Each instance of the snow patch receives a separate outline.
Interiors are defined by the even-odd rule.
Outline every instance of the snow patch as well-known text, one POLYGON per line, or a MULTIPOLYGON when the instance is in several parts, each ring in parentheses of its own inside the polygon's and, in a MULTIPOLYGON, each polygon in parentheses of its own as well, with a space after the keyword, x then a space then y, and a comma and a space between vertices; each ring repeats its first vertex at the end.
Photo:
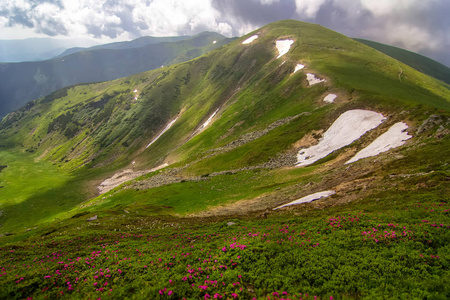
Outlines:
POLYGON ((321 82, 325 82, 327 80, 318 78, 313 74, 309 73, 307 73, 307 79, 310 86, 311 86, 315 84, 317 84, 321 82))
POLYGON ((213 44, 216 44, 218 42, 215 40, 214 39, 213 44))
POLYGON ((305 149, 301 149, 298 154, 296 166, 305 166, 313 163, 320 159, 325 157, 334 151, 350 144, 359 138, 368 131, 376 127, 386 119, 382 114, 376 112, 357 109, 348 111, 339 116, 326 132, 323 135, 318 144, 305 149))
POLYGON ((334 101, 337 97, 337 95, 335 94, 328 94, 323 100, 328 103, 333 103, 334 101))
POLYGON ((105 180, 97 187, 100 193, 101 194, 105 193, 126 182, 134 179, 140 176, 144 175, 148 173, 153 172, 168 166, 168 164, 166 163, 149 170, 141 171, 134 171, 130 169, 127 169, 122 171, 115 174, 111 177, 105 180))
POLYGON ((295 73, 300 70, 302 70, 305 66, 301 64, 297 64, 295 68, 294 73, 295 73))
POLYGON ((278 50, 279 54, 277 57, 278 58, 279 58, 284 55, 289 51, 291 46, 294 42, 294 40, 278 40, 280 41, 276 41, 276 46, 278 50))
POLYGON ((199 132, 197 133, 199 133, 205 129, 210 123, 215 115, 216 115, 219 110, 218 108, 207 120, 204 124, 201 125, 197 131, 199 132))
POLYGON ((400 146, 406 143, 406 140, 410 139, 412 136, 407 133, 406 130, 408 127, 408 125, 402 122, 398 122, 389 128, 389 130, 380 136, 376 139, 369 145, 365 148, 360 151, 352 158, 345 163, 348 164, 354 162, 363 158, 374 156, 400 146))
POLYGON ((328 197, 336 193, 336 192, 332 190, 327 190, 329 191, 324 191, 312 194, 301 198, 283 205, 277 207, 272 210, 275 210, 288 206, 299 204, 312 202, 312 201, 320 199, 326 197, 328 197))
POLYGON ((242 44, 249 44, 253 42, 254 40, 258 38, 258 35, 254 35, 249 38, 243 41, 242 44))
POLYGON ((174 124, 178 118, 177 116, 173 121, 169 122, 160 134, 153 139, 146 147, 146 149, 155 142, 174 124))

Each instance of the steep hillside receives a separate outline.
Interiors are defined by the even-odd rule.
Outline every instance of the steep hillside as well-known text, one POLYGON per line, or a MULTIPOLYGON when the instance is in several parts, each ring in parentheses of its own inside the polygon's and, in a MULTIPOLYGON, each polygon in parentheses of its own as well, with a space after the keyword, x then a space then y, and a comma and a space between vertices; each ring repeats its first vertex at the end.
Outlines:
POLYGON ((84 82, 96 82, 110 80, 161 67, 161 66, 188 60, 201 55, 232 40, 214 33, 204 33, 180 41, 152 44, 146 44, 140 47, 135 47, 136 42, 129 42, 133 45, 128 48, 122 44, 116 47, 111 45, 111 49, 95 49, 78 52, 67 56, 45 61, 16 63, 0 64, 0 118, 8 113, 21 107, 31 100, 44 96, 61 88, 84 82))
POLYGON ((400 48, 387 45, 367 40, 354 38, 355 40, 369 46, 406 64, 423 73, 443 81, 450 85, 450 68, 422 55, 409 51, 400 48))
POLYGON ((114 298, 207 298, 278 299, 287 296, 354 299, 397 298, 419 296, 434 298, 449 295, 444 283, 448 277, 448 226, 450 97, 449 86, 354 40, 317 25, 288 20, 273 23, 195 59, 112 81, 72 86, 31 102, 21 109, 6 116, 0 124, 1 205, 2 259, 34 267, 14 269, 9 262, 3 281, 9 289, 0 296, 7 297, 21 290, 19 298, 39 295, 84 298, 101 297, 107 291, 114 298), (30 258, 46 256, 36 264, 30 258), (46 280, 51 278, 56 284, 49 286, 46 280), (47 253, 48 247, 55 250, 52 256, 47 253))

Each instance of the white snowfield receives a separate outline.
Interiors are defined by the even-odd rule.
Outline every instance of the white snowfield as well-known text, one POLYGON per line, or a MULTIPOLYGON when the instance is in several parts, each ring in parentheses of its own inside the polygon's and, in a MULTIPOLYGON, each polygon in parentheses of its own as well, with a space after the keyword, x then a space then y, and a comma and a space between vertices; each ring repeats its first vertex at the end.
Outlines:
POLYGON ((284 55, 289 51, 291 46, 294 42, 294 40, 278 40, 280 41, 276 41, 276 46, 278 50, 279 54, 277 57, 278 58, 279 58, 284 55))
POLYGON ((214 39, 213 44, 216 44, 218 42, 215 40, 214 39))
POLYGON ((216 115, 219 110, 218 108, 207 120, 204 124, 201 125, 197 131, 197 133, 199 133, 205 129, 210 123, 215 115, 216 115))
POLYGON ((357 109, 348 111, 339 116, 326 132, 323 135, 318 144, 305 149, 300 150, 297 156, 297 167, 309 165, 320 159, 325 157, 334 151, 350 144, 359 138, 368 131, 375 128, 385 120, 385 117, 381 114, 376 112, 357 109))
POLYGON ((283 205, 277 207, 272 210, 276 210, 285 207, 299 204, 312 202, 312 201, 320 199, 326 197, 330 196, 336 193, 336 192, 332 190, 327 190, 329 191, 324 191, 312 194, 293 201, 283 205))
POLYGON ((313 74, 309 73, 307 73, 307 80, 310 86, 317 84, 321 82, 325 82, 327 80, 318 78, 313 74))
POLYGON ((328 94, 323 100, 328 103, 333 103, 334 101, 337 97, 337 95, 335 94, 328 94))
POLYGON ((146 147, 146 149, 155 142, 174 124, 178 118, 178 115, 174 120, 168 123, 161 133, 152 140, 146 147))
POLYGON ((294 73, 295 73, 300 70, 302 70, 305 66, 301 64, 297 64, 295 68, 294 73))
POLYGON ((344 164, 348 164, 367 157, 375 156, 379 154, 400 146, 406 143, 406 140, 410 139, 412 136, 407 133, 406 130, 408 127, 408 125, 402 122, 398 122, 389 128, 389 130, 380 136, 376 139, 369 145, 365 148, 358 152, 355 156, 344 164))
POLYGON ((249 44, 253 42, 254 40, 258 38, 258 35, 254 35, 242 42, 242 44, 249 44))

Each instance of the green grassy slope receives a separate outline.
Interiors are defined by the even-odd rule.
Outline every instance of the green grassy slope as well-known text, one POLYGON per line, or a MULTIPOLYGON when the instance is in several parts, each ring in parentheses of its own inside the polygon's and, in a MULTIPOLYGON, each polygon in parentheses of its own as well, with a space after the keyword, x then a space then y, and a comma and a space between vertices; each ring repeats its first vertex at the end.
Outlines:
MULTIPOLYGON (((413 69, 351 39, 319 26, 291 21, 285 21, 266 26, 258 31, 260 37, 250 45, 241 44, 243 38, 188 62, 109 82, 70 87, 30 103, 22 109, 11 114, 1 122, 2 148, 7 152, 22 151, 37 159, 51 162, 64 174, 70 174, 90 188, 87 194, 92 197, 96 191, 95 186, 121 168, 148 169, 166 163, 183 168, 177 176, 190 177, 260 165, 275 160, 295 149, 294 144, 313 130, 325 129, 344 111, 356 108, 372 109, 391 117, 380 130, 397 121, 406 121, 416 127, 432 113, 447 114, 450 107, 447 87, 413 69), (224 146, 252 131, 263 130, 275 121, 300 114, 302 115, 256 139, 225 151, 210 151, 224 146), (296 40, 289 53, 276 60, 275 40, 289 38, 296 40), (199 135, 193 136, 194 132, 216 109, 220 109, 212 124, 199 135), (322 84, 307 86, 305 75, 308 71, 328 80, 322 84), (171 128, 149 148, 144 147, 177 115, 177 120, 171 128), (328 91, 338 93, 340 101, 328 106, 321 100, 328 91), (306 64, 305 69, 292 75, 296 63, 306 64)), ((195 212, 204 209, 209 197, 217 198, 216 204, 257 197, 275 191, 278 185, 270 185, 271 179, 263 180, 257 176, 250 189, 245 186, 237 193, 206 194, 195 212)), ((113 197, 119 199, 153 199, 154 205, 163 206, 172 187, 161 187, 161 196, 156 197, 153 189, 135 194, 128 189, 113 197)), ((308 173, 292 171, 295 175, 290 182, 280 182, 280 186, 289 186, 297 180, 312 178, 322 180, 324 175, 314 175, 315 166, 308 173)), ((180 197, 169 201, 175 213, 188 213, 182 200, 185 190, 180 186, 180 197)), ((65 201, 71 207, 79 203, 82 197, 71 197, 70 192, 65 201)), ((15 226, 10 218, 5 228, 15 226)), ((66 189, 71 190, 72 181, 68 180, 66 189)), ((47 196, 43 193, 32 201, 47 196)), ((68 208, 62 207, 58 210, 62 213, 68 208)), ((199 185, 194 183, 194 194, 199 185)))
POLYGON ((64 87, 85 82, 94 82, 111 80, 149 70, 155 69, 165 65, 189 60, 218 47, 232 40, 214 33, 204 32, 204 33, 179 41, 144 45, 140 47, 117 49, 95 49, 78 52, 70 55, 45 61, 4 64, 0 64, 0 118, 8 113, 19 108, 29 101, 46 95, 64 87))
POLYGON ((107 283, 96 272, 115 269, 107 284, 111 297, 164 298, 170 289, 178 297, 197 299, 216 293, 227 298, 238 296, 243 299, 282 298, 281 293, 307 293, 323 298, 349 299, 446 297, 450 294, 443 284, 449 275, 446 263, 450 150, 450 99, 448 86, 358 42, 317 25, 288 20, 271 24, 193 60, 108 82, 73 86, 37 100, 4 118, 0 125, 0 165, 8 165, 0 171, 1 191, 10 200, 1 202, 2 243, 0 257, 3 261, 14 259, 26 265, 31 263, 29 257, 46 255, 48 246, 73 255, 46 259, 27 271, 6 266, 4 297, 28 289, 20 297, 36 295, 88 298, 100 296, 103 291, 93 284, 107 283), (366 109, 381 113, 388 118, 378 127, 351 144, 306 167, 294 167, 297 150, 314 144, 341 114, 352 109, 366 109), (405 145, 380 155, 344 165, 346 161, 395 123, 402 121, 409 125, 408 131, 413 137, 405 145), (96 186, 120 170, 147 170, 164 163, 170 166, 129 181, 102 195, 97 194, 96 186), (311 203, 275 211, 270 209, 304 196, 326 190, 335 190, 335 195, 311 203), (16 188, 22 184, 14 179, 20 168, 29 169, 30 187, 22 192, 16 188), (275 43, 279 39, 294 39, 288 54, 278 58, 275 43), (34 184, 34 164, 45 171, 45 185, 34 184), (74 261, 79 256, 83 262, 94 249, 97 253, 93 269, 74 261), (306 73, 312 73, 327 81, 313 86, 307 85, 306 73), (248 248, 242 253, 227 251, 233 239, 248 248), (174 125, 147 149, 148 144, 175 118, 174 125), (68 265, 54 275, 41 271, 41 267, 55 271, 59 261, 68 265), (328 104, 322 100, 329 92, 339 95, 334 103, 328 104), (115 265, 125 257, 130 258, 120 269, 126 277, 122 278, 115 265), (241 42, 255 33, 260 36, 252 43, 244 46, 241 42), (199 128, 215 112, 212 122, 198 134, 199 128), (47 286, 44 275, 59 281, 53 286, 47 286), (199 270, 195 276, 185 268, 189 264, 199 270), (297 63, 304 64, 306 69, 293 73, 297 63), (292 235, 285 235, 285 225, 293 226, 292 235), (261 277, 270 264, 271 278, 261 277), (225 224, 230 219, 240 224, 237 228, 225 224), (204 280, 223 280, 220 287, 204 280), (74 273, 86 283, 77 284, 74 273), (96 221, 86 222, 93 215, 99 216, 96 221), (404 281, 397 274, 410 274, 404 281), (219 264, 228 266, 219 273, 219 264), (78 286, 73 292, 65 286, 78 286), (242 278, 237 287, 234 277, 242 278), (295 259, 306 255, 308 260, 295 259), (186 252, 194 253, 188 260, 186 252), (28 217, 33 206, 33 217, 28 217))
POLYGON ((450 69, 446 66, 439 63, 429 58, 419 54, 396 47, 363 39, 359 39, 355 38, 355 40, 373 48, 398 60, 406 64, 423 73, 450 84, 450 69))

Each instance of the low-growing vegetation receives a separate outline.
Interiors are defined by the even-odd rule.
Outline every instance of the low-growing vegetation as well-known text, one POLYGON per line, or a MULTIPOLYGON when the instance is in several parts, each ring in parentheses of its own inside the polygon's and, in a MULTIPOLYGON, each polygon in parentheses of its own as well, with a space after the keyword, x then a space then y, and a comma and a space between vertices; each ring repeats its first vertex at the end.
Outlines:
POLYGON ((450 277, 449 221, 450 203, 425 200, 421 202, 408 201, 387 211, 380 205, 368 212, 344 209, 337 207, 311 215, 300 210, 269 215, 267 219, 253 217, 215 220, 209 219, 186 219, 145 217, 134 211, 100 216, 96 221, 86 222, 88 215, 79 215, 64 226, 56 225, 37 231, 25 241, 0 246, 0 298, 9 299, 145 299, 384 299, 388 298, 409 299, 447 299, 450 295, 450 290, 447 283, 450 277))

